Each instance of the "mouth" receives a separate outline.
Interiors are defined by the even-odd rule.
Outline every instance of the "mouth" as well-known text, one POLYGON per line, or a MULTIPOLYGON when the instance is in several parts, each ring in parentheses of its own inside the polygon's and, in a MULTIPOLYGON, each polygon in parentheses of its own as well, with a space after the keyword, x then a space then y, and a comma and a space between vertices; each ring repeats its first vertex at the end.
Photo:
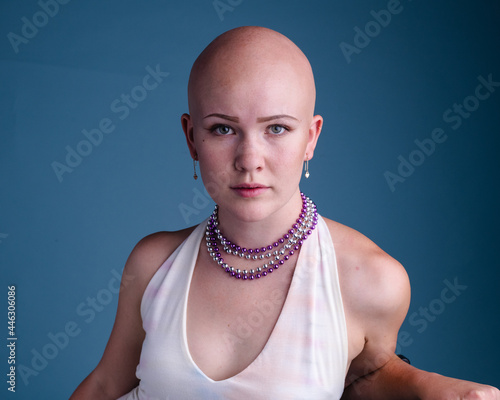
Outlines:
POLYGON ((231 187, 232 191, 233 190, 241 196, 246 198, 259 196, 270 188, 266 186, 258 183, 242 183, 231 187))

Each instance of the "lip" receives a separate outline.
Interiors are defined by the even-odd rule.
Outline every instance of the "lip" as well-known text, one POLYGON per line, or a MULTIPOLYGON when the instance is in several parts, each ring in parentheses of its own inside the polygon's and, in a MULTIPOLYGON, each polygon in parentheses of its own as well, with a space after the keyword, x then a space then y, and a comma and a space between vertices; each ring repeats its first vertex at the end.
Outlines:
POLYGON ((258 183, 243 183, 232 186, 231 189, 238 193, 242 197, 247 198, 256 197, 262 194, 270 188, 266 186, 258 183))

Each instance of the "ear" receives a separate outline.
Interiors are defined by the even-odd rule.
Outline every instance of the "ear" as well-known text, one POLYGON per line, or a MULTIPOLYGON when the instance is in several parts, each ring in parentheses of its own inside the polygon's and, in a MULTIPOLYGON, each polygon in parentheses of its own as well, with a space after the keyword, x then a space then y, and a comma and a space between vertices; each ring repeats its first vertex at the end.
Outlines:
POLYGON ((196 160, 198 159, 198 155, 197 155, 195 143, 194 139, 193 126, 190 115, 185 113, 181 116, 181 120, 182 128, 184 132, 189 150, 192 158, 196 160))
POLYGON ((313 117, 309 130, 309 135, 307 144, 306 149, 307 159, 309 160, 313 158, 314 152, 323 124, 323 119, 319 114, 313 117))

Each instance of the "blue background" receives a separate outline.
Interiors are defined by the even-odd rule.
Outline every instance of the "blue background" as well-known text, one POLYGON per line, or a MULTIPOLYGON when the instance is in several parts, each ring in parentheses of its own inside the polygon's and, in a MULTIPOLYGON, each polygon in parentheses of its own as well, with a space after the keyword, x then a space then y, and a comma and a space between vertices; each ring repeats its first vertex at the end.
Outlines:
MULTIPOLYGON (((416 313, 413 322, 407 317, 398 349, 418 367, 457 377, 500 386, 499 313, 499 180, 500 88, 496 88, 458 127, 442 118, 444 112, 473 94, 481 76, 500 82, 500 5, 494 1, 403 1, 385 28, 369 24, 373 38, 347 60, 340 47, 342 41, 354 46, 355 26, 363 31, 375 13, 388 7, 387 1, 298 1, 230 0, 220 0, 227 10, 218 12, 212 0, 178 1, 69 1, 44 20, 38 1, 2 1, 0 7, 0 250, 2 299, 6 310, 7 284, 17 285, 17 366, 32 368, 33 352, 40 352, 72 320, 79 333, 62 344, 46 363, 24 381, 18 370, 16 394, 11 395, 3 382, 1 398, 66 398, 99 361, 113 324, 118 296, 111 291, 135 242, 153 231, 177 229, 200 222, 213 210, 200 181, 192 180, 192 163, 181 130, 180 115, 187 110, 186 85, 191 64, 208 42, 224 31, 240 25, 261 25, 281 31, 299 45, 310 59, 318 85, 317 111, 326 121, 314 159, 310 163, 311 177, 300 187, 315 200, 322 214, 361 231, 405 265, 414 288, 409 316, 416 313), (442 128, 448 139, 391 190, 383 173, 397 173, 400 155, 407 160, 416 147, 415 140, 429 139, 434 128, 442 128), (74 149, 85 138, 81 131, 97 128, 102 118, 109 118, 115 128, 59 181, 51 163, 65 163, 66 145, 74 149), (155 67, 170 74, 122 119, 124 112, 114 112, 111 103, 134 90, 137 97, 148 66, 155 67), (446 280, 465 286, 449 305, 439 300, 446 280), (12 45, 13 34, 22 36, 23 18, 43 25, 28 39, 12 45), (98 310, 91 314, 86 298, 98 298, 98 310), (430 319, 420 316, 423 307, 431 309, 430 319)), ((2 374, 7 373, 6 346, 2 346, 0 362, 2 374)), ((7 317, 2 312, 2 333, 7 334, 7 317)))

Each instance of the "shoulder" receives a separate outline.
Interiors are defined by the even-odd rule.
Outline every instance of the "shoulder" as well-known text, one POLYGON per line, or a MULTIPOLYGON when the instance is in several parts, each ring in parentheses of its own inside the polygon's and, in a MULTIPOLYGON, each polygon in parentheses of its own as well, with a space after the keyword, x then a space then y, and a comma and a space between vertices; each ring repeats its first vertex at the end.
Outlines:
POLYGON ((145 286, 160 267, 168 258, 192 232, 197 226, 193 226, 179 231, 164 231, 151 234, 141 239, 135 246, 129 256, 124 269, 123 273, 138 279, 139 286, 145 286))
POLYGON ((349 312, 360 317, 379 319, 383 317, 398 320, 401 324, 409 307, 410 295, 410 286, 408 276, 405 269, 400 263, 385 252, 366 236, 355 230, 337 222, 324 218, 329 230, 334 244, 344 305, 349 312))

